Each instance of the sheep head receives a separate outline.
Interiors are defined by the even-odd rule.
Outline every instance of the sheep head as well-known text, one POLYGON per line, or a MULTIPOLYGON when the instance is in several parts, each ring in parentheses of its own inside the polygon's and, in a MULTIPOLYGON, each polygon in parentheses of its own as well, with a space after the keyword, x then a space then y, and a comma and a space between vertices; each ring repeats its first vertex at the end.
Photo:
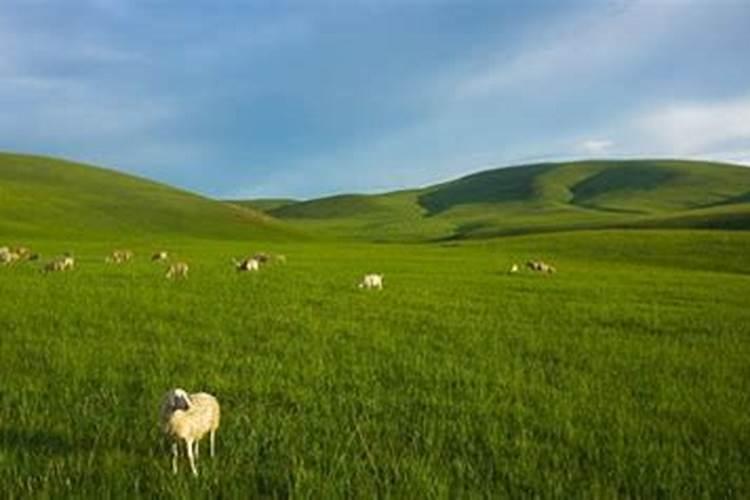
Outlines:
POLYGON ((181 410, 187 411, 192 405, 190 398, 185 390, 177 388, 170 391, 167 396, 167 403, 172 411, 181 410))

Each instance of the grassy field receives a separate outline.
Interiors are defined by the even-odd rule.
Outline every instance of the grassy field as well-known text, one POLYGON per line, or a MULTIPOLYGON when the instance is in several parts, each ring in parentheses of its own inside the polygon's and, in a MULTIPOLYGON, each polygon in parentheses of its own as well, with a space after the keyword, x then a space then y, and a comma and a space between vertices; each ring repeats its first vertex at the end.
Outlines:
POLYGON ((27 239, 44 256, 71 249, 80 263, 74 273, 43 275, 32 262, 0 270, 0 497, 308 497, 312 498, 518 496, 597 497, 750 497, 750 233, 714 231, 599 231, 507 238, 475 242, 414 245, 177 239, 135 243, 136 261, 120 268, 102 263, 111 246, 98 241, 27 239), (171 475, 169 452, 157 428, 158 404, 165 391, 174 386, 216 393, 224 412, 216 459, 201 456, 198 479, 191 477, 184 461, 178 476, 171 475), (252 275, 236 275, 228 259, 257 250, 284 253, 289 261, 252 275), (191 278, 182 283, 163 279, 164 268, 144 258, 158 244, 191 263, 191 278), (510 264, 532 258, 548 259, 560 269, 555 276, 505 274, 510 264), (385 291, 365 292, 354 286, 364 272, 385 272, 385 291))

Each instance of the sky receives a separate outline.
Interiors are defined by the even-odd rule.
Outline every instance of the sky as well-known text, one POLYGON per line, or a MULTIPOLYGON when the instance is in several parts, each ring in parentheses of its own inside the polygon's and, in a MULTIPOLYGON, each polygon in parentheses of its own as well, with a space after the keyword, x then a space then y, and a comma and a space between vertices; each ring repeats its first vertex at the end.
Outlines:
POLYGON ((470 0, 301 0, 297 1, 183 0, 2 0, 0 7, 0 150, 52 155, 102 165, 220 198, 296 197, 309 198, 345 192, 374 192, 421 186, 504 165, 583 158, 658 157, 707 158, 750 165, 750 0, 470 0))

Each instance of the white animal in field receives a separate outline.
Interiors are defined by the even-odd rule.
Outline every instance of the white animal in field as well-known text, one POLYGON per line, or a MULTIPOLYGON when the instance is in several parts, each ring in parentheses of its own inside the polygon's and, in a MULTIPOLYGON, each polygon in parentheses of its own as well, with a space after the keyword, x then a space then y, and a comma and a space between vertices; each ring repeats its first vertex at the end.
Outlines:
POLYGON ((539 272, 547 273, 551 274, 556 272, 556 268, 553 266, 542 261, 530 261, 526 264, 529 269, 539 272))
POLYGON ((151 258, 152 261, 158 261, 162 262, 168 260, 168 253, 165 251, 159 251, 155 253, 154 253, 151 258))
POLYGON ((252 258, 246 258, 241 261, 234 259, 233 260, 235 267, 238 272, 249 271, 259 271, 261 262, 254 257, 252 258))
POLYGON ((133 258, 134 254, 131 250, 114 250, 111 255, 105 258, 105 262, 110 263, 119 264, 124 263, 129 261, 133 258))
POLYGON ((19 260, 20 260, 21 256, 17 253, 7 248, 9 247, 2 247, 0 250, 0 264, 5 264, 3 265, 11 264, 19 260))
POLYGON ((383 290, 383 281, 384 275, 380 274, 368 274, 363 277, 363 279, 358 286, 360 288, 370 289, 374 289, 383 290))
POLYGON ((287 259, 285 255, 282 254, 278 254, 274 256, 274 261, 275 259, 278 263, 282 263, 282 264, 287 262, 287 259))
POLYGON ((164 397, 161 408, 160 422, 162 430, 172 441, 172 468, 175 475, 178 470, 179 447, 180 441, 184 442, 189 463, 193 474, 197 476, 198 472, 195 463, 199 455, 199 441, 208 434, 210 439, 210 457, 215 456, 215 435, 220 423, 220 407, 216 398, 208 393, 187 394, 184 390, 177 388, 168 392, 164 397))
POLYGON ((59 272, 69 270, 73 270, 75 266, 75 259, 71 256, 67 255, 60 258, 55 259, 47 263, 44 267, 44 272, 59 272))
POLYGON ((169 266, 166 274, 166 278, 170 279, 177 278, 187 278, 188 276, 189 267, 187 263, 183 262, 177 262, 169 266))
POLYGON ((508 272, 510 274, 514 274, 518 273, 520 269, 518 265, 519 264, 513 263, 508 272))

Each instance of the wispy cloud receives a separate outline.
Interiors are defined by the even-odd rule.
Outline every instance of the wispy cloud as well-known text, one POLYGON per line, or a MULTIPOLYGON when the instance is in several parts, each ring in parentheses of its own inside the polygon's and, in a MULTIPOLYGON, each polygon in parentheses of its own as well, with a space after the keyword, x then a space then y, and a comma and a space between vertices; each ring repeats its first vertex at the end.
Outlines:
POLYGON ((635 119, 633 125, 641 134, 644 142, 678 155, 705 153, 723 149, 732 144, 742 144, 746 147, 750 146, 750 95, 731 99, 705 102, 684 102, 668 104, 646 112, 635 119))
POLYGON ((586 155, 602 155, 608 152, 614 145, 613 141, 606 139, 589 139, 581 142, 577 145, 577 150, 586 155))

